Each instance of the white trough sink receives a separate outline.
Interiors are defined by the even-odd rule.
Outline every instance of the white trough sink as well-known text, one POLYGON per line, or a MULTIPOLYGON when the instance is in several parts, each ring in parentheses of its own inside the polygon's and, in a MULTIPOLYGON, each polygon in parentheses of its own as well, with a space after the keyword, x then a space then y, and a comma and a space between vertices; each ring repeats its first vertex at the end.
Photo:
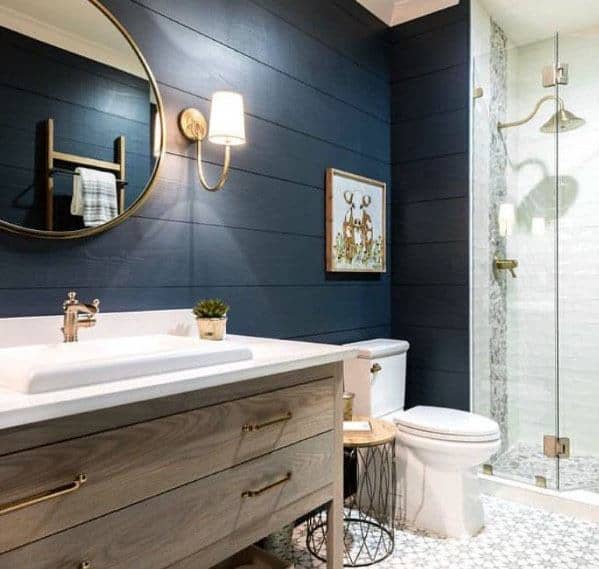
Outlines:
POLYGON ((253 357, 251 350, 224 342, 202 341, 194 338, 165 335, 147 335, 70 343, 34 345, 0 349, 0 386, 11 390, 29 394, 42 393, 134 378, 144 376, 198 368, 247 360, 253 357))

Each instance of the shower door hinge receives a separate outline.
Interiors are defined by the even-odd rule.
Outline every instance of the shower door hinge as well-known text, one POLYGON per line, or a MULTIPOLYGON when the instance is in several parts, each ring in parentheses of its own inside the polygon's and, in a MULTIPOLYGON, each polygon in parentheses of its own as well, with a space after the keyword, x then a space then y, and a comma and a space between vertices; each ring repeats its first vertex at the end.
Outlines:
POLYGON ((545 435, 543 441, 544 455, 551 458, 570 458, 570 439, 563 437, 559 438, 552 435, 545 435))
POLYGON ((543 87, 553 87, 557 85, 567 85, 569 81, 569 65, 566 63, 555 66, 548 66, 544 67, 542 73, 543 87))

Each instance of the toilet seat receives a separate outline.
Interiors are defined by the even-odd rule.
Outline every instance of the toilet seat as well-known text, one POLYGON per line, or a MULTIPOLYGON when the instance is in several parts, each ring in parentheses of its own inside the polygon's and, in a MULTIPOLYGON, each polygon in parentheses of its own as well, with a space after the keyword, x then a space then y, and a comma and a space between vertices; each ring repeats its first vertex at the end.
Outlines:
POLYGON ((418 406, 405 411, 393 413, 388 418, 395 423, 399 431, 419 437, 438 440, 465 443, 480 443, 493 442, 500 439, 500 431, 496 422, 480 415, 453 409, 429 406, 418 406))

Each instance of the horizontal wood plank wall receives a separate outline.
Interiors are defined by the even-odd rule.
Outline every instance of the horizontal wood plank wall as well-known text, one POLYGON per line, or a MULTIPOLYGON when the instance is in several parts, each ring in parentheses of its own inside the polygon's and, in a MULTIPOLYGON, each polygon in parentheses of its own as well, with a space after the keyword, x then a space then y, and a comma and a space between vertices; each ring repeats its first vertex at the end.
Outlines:
POLYGON ((391 66, 392 103, 391 110, 392 130, 393 232, 392 330, 394 337, 408 340, 411 345, 408 359, 407 406, 426 404, 469 409, 469 297, 468 293, 469 223, 469 167, 468 163, 469 103, 469 0, 462 0, 460 5, 393 28, 391 66))
MULTIPOLYGON (((167 151, 153 195, 135 217, 109 232, 94 238, 71 242, 47 242, 0 235, 0 317, 57 313, 68 288, 77 289, 82 298, 100 297, 105 312, 189 307, 200 296, 221 296, 232 305, 230 325, 231 332, 341 342, 390 334, 390 276, 327 275, 324 269, 324 169, 331 166, 390 182, 390 128, 389 41, 387 28, 352 0, 201 0, 105 0, 105 5, 120 19, 141 48, 157 78, 165 106, 167 138, 167 151), (231 178, 223 191, 212 193, 199 189, 192 147, 177 131, 177 113, 191 104, 207 112, 212 92, 223 88, 242 92, 246 101, 248 145, 234 149, 231 178)), ((207 174, 213 180, 223 162, 220 149, 206 148, 207 174)))

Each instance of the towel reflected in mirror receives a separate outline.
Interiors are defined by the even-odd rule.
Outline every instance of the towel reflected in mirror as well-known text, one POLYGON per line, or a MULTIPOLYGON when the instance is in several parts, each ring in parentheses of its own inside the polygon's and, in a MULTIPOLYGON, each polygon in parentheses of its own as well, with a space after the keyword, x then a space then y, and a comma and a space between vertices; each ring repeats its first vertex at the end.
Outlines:
POLYGON ((73 179, 73 194, 71 204, 71 215, 82 216, 85 227, 95 227, 105 223, 118 216, 117 189, 116 177, 113 173, 81 167, 77 167, 73 179))

